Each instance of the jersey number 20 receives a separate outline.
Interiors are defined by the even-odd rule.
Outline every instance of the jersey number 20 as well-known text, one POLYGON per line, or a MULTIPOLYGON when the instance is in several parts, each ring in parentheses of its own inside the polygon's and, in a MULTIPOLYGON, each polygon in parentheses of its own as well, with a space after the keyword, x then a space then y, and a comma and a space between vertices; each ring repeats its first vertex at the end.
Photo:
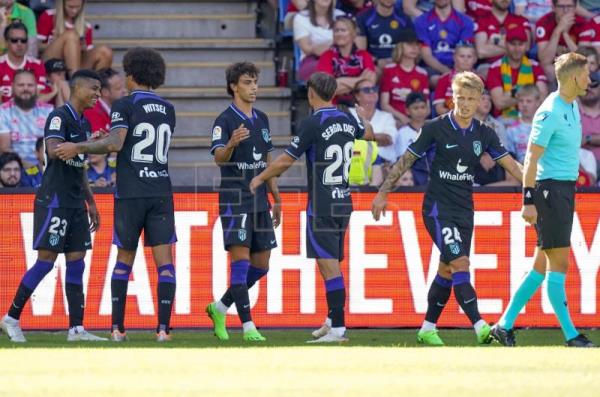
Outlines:
POLYGON ((324 171, 323 178, 323 185, 338 185, 348 181, 348 178, 351 161, 353 145, 354 141, 348 141, 342 148, 340 145, 334 144, 327 147, 324 154, 324 158, 327 160, 335 160, 329 165, 328 165, 324 171), (341 166, 343 167, 342 175, 333 175, 341 166))
POLYGON ((145 135, 144 139, 135 144, 132 151, 132 161, 136 162, 151 163, 156 159, 160 164, 166 164, 171 135, 172 133, 169 125, 164 123, 159 125, 156 130, 151 123, 140 123, 135 128, 133 132, 133 137, 141 137, 145 135), (155 154, 150 154, 142 153, 143 150, 155 143, 155 154))

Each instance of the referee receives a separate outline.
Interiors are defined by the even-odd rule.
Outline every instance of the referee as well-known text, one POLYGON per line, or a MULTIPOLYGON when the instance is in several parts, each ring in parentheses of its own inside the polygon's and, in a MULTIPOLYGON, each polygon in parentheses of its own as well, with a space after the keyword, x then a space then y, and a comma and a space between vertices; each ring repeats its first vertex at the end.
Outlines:
POLYGON ((567 269, 574 210, 575 187, 579 166, 579 153, 582 137, 582 129, 579 110, 576 98, 585 94, 590 81, 587 60, 585 56, 571 52, 558 57, 555 62, 555 72, 558 83, 558 89, 547 97, 535 114, 524 165, 522 218, 527 222, 535 226, 538 238, 533 269, 526 275, 497 325, 492 328, 491 336, 507 347, 516 345, 513 329, 515 320, 521 310, 542 283, 548 269, 548 296, 559 322, 568 347, 596 347, 593 343, 577 331, 570 317, 565 290, 565 282, 567 269))

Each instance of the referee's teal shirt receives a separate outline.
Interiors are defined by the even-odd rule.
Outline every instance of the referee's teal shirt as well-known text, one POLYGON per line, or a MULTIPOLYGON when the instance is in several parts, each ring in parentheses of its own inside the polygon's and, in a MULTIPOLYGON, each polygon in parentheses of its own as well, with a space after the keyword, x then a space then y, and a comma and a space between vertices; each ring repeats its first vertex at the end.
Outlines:
POLYGON ((577 181, 579 166, 579 152, 582 140, 582 129, 578 105, 576 100, 568 105, 559 95, 557 90, 549 95, 535 113, 529 142, 546 148, 538 163, 536 180, 554 179, 564 181, 577 181))

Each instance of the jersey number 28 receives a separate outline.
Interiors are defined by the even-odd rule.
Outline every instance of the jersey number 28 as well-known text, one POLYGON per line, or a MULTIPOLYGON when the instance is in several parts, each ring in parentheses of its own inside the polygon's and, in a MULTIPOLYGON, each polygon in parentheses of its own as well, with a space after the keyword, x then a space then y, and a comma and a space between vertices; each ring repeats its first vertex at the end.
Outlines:
POLYGON ((353 141, 348 141, 342 148, 340 145, 334 144, 327 147, 324 154, 324 159, 334 161, 325 168, 323 176, 323 185, 338 185, 348 181, 348 178, 352 155, 353 141), (333 175, 341 166, 343 167, 342 175, 333 175))

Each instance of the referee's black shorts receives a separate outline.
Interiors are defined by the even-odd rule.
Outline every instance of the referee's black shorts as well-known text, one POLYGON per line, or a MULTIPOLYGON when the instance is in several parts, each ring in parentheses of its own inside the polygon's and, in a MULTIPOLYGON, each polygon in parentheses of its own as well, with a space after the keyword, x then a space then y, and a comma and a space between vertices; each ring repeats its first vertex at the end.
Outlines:
POLYGON ((544 250, 555 248, 569 247, 575 206, 575 194, 576 190, 575 181, 562 181, 550 179, 536 181, 534 197, 534 203, 538 214, 536 228, 538 239, 537 245, 544 250))

